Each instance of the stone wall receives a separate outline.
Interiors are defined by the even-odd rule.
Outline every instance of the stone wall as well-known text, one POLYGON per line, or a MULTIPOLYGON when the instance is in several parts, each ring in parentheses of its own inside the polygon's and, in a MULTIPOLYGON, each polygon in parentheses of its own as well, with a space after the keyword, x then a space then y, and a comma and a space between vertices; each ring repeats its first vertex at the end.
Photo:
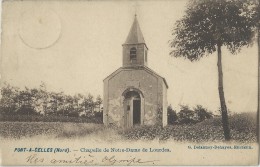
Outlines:
POLYGON ((142 120, 142 124, 148 125, 152 125, 156 123, 158 114, 158 106, 165 106, 164 101, 165 103, 166 97, 164 96, 165 92, 164 86, 166 88, 162 78, 144 69, 126 69, 122 68, 104 80, 104 125, 114 124, 117 126, 123 126, 124 122, 123 118, 124 114, 123 102, 124 98, 122 95, 125 90, 129 88, 133 88, 137 89, 141 91, 144 98, 143 97, 144 108, 142 120))
POLYGON ((123 45, 123 66, 132 66, 134 64, 143 65, 147 65, 147 61, 145 61, 145 51, 147 52, 148 50, 145 44, 136 44, 134 45, 123 45), (137 57, 136 55, 137 61, 135 63, 130 61, 130 50, 133 46, 134 47, 137 49, 137 57))

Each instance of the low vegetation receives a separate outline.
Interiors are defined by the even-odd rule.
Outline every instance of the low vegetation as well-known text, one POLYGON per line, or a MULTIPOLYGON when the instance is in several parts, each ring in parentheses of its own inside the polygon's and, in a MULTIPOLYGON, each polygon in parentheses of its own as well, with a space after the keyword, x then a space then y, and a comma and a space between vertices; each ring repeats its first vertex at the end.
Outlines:
POLYGON ((178 113, 174 110, 172 108, 170 104, 167 109, 168 120, 168 124, 172 125, 179 124, 193 124, 201 122, 207 119, 213 118, 213 116, 212 112, 208 111, 208 109, 200 105, 198 105, 192 109, 187 105, 180 105, 180 110, 178 113))
POLYGON ((39 114, 31 115, 18 115, 20 114, 14 115, 4 115, 0 114, 0 121, 3 122, 44 122, 63 122, 82 123, 89 123, 102 124, 103 122, 103 112, 96 112, 85 115, 79 117, 75 117, 58 115, 43 115, 39 114))
MULTIPOLYGON (((172 139, 176 141, 204 142, 209 141, 222 141, 224 140, 221 117, 214 117, 216 118, 211 118, 195 124, 184 124, 170 125, 164 128, 157 126, 158 127, 150 126, 144 126, 138 127, 120 132, 126 139, 134 140, 143 139, 153 139, 158 138, 161 140, 165 140, 172 139)), ((246 142, 256 142, 256 114, 250 113, 243 113, 241 114, 235 114, 230 117, 230 124, 231 134, 232 140, 245 143, 246 142)))
POLYGON ((40 135, 49 137, 60 138, 82 137, 83 137, 94 132, 103 127, 103 125, 93 124, 80 123, 58 122, 0 122, 0 133, 1 137, 8 138, 20 139, 23 138, 36 136, 40 135))
MULTIPOLYGON (((32 89, 26 88, 24 90, 6 84, 1 88, 0 111, 0 136, 3 138, 12 138, 16 139, 25 138, 36 136, 45 136, 55 138, 84 138, 92 135, 94 139, 110 141, 119 139, 128 140, 152 140, 157 139, 162 140, 186 141, 193 142, 224 141, 221 117, 213 114, 207 109, 200 105, 191 108, 187 105, 182 105, 179 112, 174 111, 170 105, 167 109, 168 121, 169 125, 163 128, 160 123, 154 126, 138 126, 128 129, 122 129, 114 127, 104 127, 102 124, 103 115, 102 108, 102 100, 99 95, 96 99, 90 94, 87 95, 77 94, 73 96, 64 94, 63 92, 56 93, 48 91, 43 83, 39 88, 32 89)), ((232 140, 241 142, 256 142, 256 117, 253 113, 231 114, 229 120, 232 140)))
MULTIPOLYGON (((116 128, 105 127, 101 124, 80 123, 60 122, 0 122, 0 136, 4 138, 13 138, 17 139, 36 136, 38 135, 61 139, 64 138, 84 138, 89 136, 93 136, 93 140, 112 140, 116 139, 125 140, 151 140, 158 139, 162 141, 168 140, 194 142, 212 142, 224 141, 221 119, 220 117, 213 117, 215 118, 210 118, 195 124, 182 124, 168 125, 167 127, 155 126, 140 126, 125 130, 116 128)), ((230 124, 232 140, 243 143, 250 142, 256 142, 256 118, 254 113, 243 113, 241 114, 235 114, 230 117, 230 124)))
MULTIPOLYGON (((150 126, 146 126, 138 127, 120 132, 126 139, 131 140, 147 139, 149 140, 157 138, 161 140, 165 140, 172 139, 176 141, 204 142, 209 141, 223 141, 224 139, 222 125, 220 116, 214 118, 208 119, 198 123, 194 124, 184 124, 170 125, 164 128, 157 126, 158 127, 150 126)), ((231 136, 234 141, 243 142, 256 142, 256 119, 253 113, 244 113, 240 114, 235 114, 230 117, 230 122, 231 136)))

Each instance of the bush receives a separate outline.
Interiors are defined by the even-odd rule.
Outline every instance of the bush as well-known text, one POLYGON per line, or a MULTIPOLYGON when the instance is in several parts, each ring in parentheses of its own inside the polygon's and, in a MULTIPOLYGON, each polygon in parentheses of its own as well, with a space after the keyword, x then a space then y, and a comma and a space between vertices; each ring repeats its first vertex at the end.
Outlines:
POLYGON ((197 123, 197 121, 195 117, 195 113, 194 111, 190 109, 188 105, 181 105, 180 108, 181 106, 180 112, 178 114, 178 123, 181 124, 192 124, 197 123))
POLYGON ((38 115, 37 111, 36 113, 35 110, 33 108, 25 106, 23 106, 19 108, 15 114, 24 115, 38 115))
POLYGON ((69 112, 68 115, 70 117, 79 117, 79 113, 75 111, 71 112, 69 112))
POLYGON ((257 121, 256 117, 254 113, 243 113, 239 114, 235 113, 237 114, 232 115, 230 121, 230 128, 240 132, 247 131, 256 131, 256 125, 257 121))
POLYGON ((207 119, 209 119, 213 117, 213 114, 210 112, 205 108, 200 105, 197 105, 193 110, 187 105, 182 105, 179 107, 181 107, 180 111, 177 115, 177 119, 176 123, 179 124, 194 124, 203 121, 207 119))
POLYGON ((175 124, 178 119, 178 117, 175 110, 173 110, 171 106, 172 105, 168 106, 167 111, 168 120, 168 124, 172 125, 175 124))
POLYGON ((206 119, 209 119, 213 117, 213 114, 210 112, 205 108, 200 105, 198 105, 194 108, 194 112, 196 113, 198 121, 200 122, 206 119))
MULTIPOLYGON (((132 140, 137 140, 141 139, 152 140, 156 138, 160 140, 165 140, 172 139, 176 141, 202 142, 216 142, 223 141, 224 139, 223 131, 222 126, 221 117, 216 117, 214 118, 210 118, 198 123, 194 124, 181 124, 169 125, 163 128, 162 126, 141 126, 119 131, 119 134, 123 136, 125 139, 132 140)), ((256 142, 256 121, 255 114, 249 113, 243 113, 239 114, 235 114, 230 117, 230 124, 231 134, 232 140, 239 142, 245 143, 256 142)))

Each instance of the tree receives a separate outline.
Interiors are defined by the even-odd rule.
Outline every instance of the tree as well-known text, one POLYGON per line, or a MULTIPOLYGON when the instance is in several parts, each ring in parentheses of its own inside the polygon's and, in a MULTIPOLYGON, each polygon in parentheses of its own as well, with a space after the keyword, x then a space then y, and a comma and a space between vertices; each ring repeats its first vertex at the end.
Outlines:
POLYGON ((229 140, 231 139, 228 119, 227 108, 225 100, 223 84, 222 59, 222 47, 225 46, 233 55, 239 52, 242 46, 249 46, 250 43, 253 36, 252 26, 248 25, 249 21, 248 17, 242 14, 243 2, 238 0, 194 0, 189 3, 182 19, 178 20, 172 34, 174 38, 170 43, 170 45, 173 49, 170 54, 175 57, 183 57, 193 61, 200 60, 203 56, 212 54, 217 50, 217 55, 218 63, 217 61, 218 73, 218 87, 221 110, 223 131, 224 131, 225 140, 229 140))
POLYGON ((101 96, 99 95, 96 97, 95 106, 99 106, 98 107, 100 113, 101 108, 100 110, 100 107, 103 101, 102 100, 101 96))
POLYGON ((212 118, 213 116, 214 115, 205 108, 200 105, 197 105, 194 109, 194 111, 197 115, 199 123, 200 122, 206 119, 212 118))
POLYGON ((57 110, 57 114, 62 114, 64 116, 65 115, 64 110, 65 112, 65 96, 63 92, 60 92, 55 94, 56 96, 55 95, 56 100, 57 110))
POLYGON ((258 48, 258 100, 257 117, 257 142, 259 142, 259 123, 260 103, 259 105, 260 97, 260 0, 258 0, 258 3, 255 9, 256 13, 256 18, 255 16, 256 20, 255 23, 257 23, 256 26, 257 30, 257 34, 258 48))
POLYGON ((94 103, 94 99, 93 101, 94 98, 92 94, 91 96, 90 92, 85 99, 85 101, 84 99, 86 111, 93 113, 94 103))
POLYGON ((168 123, 169 124, 173 125, 176 121, 177 121, 178 117, 175 110, 173 110, 171 105, 170 104, 167 108, 168 123))
POLYGON ((73 111, 75 112, 71 113, 69 114, 71 115, 75 115, 73 116, 77 115, 80 115, 81 112, 84 111, 83 105, 82 104, 84 100, 84 96, 83 95, 78 93, 79 94, 75 94, 73 97, 73 111))
POLYGON ((48 104, 49 104, 48 109, 48 114, 57 114, 58 110, 58 99, 57 101, 58 97, 58 93, 52 92, 49 93, 50 98, 48 104))
POLYGON ((44 82, 41 82, 38 92, 38 98, 39 108, 42 108, 38 110, 40 110, 40 112, 42 111, 45 116, 47 113, 48 102, 49 98, 49 94, 47 90, 46 85, 44 82))
MULTIPOLYGON (((250 7, 249 10, 250 11, 254 13, 251 15, 253 26, 254 24, 256 34, 257 34, 258 51, 258 99, 257 116, 257 127, 258 125, 257 132, 257 140, 259 143, 259 121, 260 105, 259 103, 260 99, 260 0, 253 1, 253 4, 250 3, 250 5, 254 5, 253 10, 250 10, 250 7)), ((249 2, 251 2, 250 0, 249 2)))
POLYGON ((185 124, 196 123, 195 118, 195 113, 194 111, 190 109, 188 105, 180 105, 180 112, 178 112, 178 122, 182 124, 184 123, 185 124))
MULTIPOLYGON (((246 2, 245 0, 245 4, 244 12, 249 19, 251 19, 251 24, 249 25, 253 26, 254 30, 256 34, 258 47, 258 99, 257 116, 257 130, 258 128, 259 126, 259 122, 260 104, 259 105, 260 97, 260 0, 256 0, 252 1, 253 0, 247 0, 246 2)), ((257 131, 257 140, 259 143, 259 131, 258 129, 257 131)))
POLYGON ((35 91, 33 91, 30 89, 26 87, 24 88, 26 89, 19 91, 19 100, 21 105, 20 106, 18 109, 19 114, 27 114, 28 117, 30 114, 34 114, 36 113, 34 109, 34 99, 35 91))
POLYGON ((11 86, 10 85, 5 83, 2 87, 1 90, 0 108, 2 114, 10 114, 10 115, 14 114, 14 110, 15 111, 20 107, 19 104, 19 89, 11 86))

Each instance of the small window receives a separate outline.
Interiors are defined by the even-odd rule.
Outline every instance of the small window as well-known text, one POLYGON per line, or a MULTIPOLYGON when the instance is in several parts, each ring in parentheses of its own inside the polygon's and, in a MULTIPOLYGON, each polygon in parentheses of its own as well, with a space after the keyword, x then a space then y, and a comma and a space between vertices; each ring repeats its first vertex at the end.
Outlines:
POLYGON ((145 62, 147 62, 147 51, 145 49, 145 62))
POLYGON ((135 47, 134 47, 130 49, 130 60, 136 60, 136 52, 137 52, 135 47))

